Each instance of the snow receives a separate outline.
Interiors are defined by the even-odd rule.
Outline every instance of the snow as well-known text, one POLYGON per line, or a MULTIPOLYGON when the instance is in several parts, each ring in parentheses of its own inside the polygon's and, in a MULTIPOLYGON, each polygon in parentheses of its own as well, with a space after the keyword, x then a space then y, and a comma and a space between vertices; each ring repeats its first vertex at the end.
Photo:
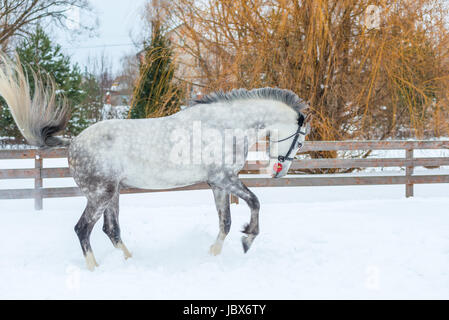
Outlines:
MULTIPOLYGON (((0 299, 318 299, 449 299, 449 184, 415 186, 415 199, 404 199, 404 186, 309 187, 305 188, 253 188, 261 203, 261 233, 248 254, 243 254, 240 241, 242 225, 249 221, 250 212, 244 204, 231 206, 233 226, 224 246, 222 255, 217 257, 210 256, 208 251, 218 232, 218 221, 212 194, 210 190, 131 195, 121 196, 121 227, 123 240, 133 254, 133 258, 125 262, 120 251, 114 249, 102 230, 102 220, 95 227, 91 239, 93 249, 100 266, 93 274, 86 269, 80 247, 73 229, 85 206, 85 198, 45 199, 43 212, 34 212, 32 200, 16 200, 0 201, 0 233, 2 237, 0 267, 0 299)), ((0 181, 0 189, 33 186, 29 180, 0 181)), ((0 161, 0 168, 32 167, 33 163, 27 160, 15 161, 0 161)), ((51 179, 44 182, 45 186, 65 186, 74 183, 69 179, 51 179)), ((66 166, 64 160, 45 160, 44 167, 66 166)))

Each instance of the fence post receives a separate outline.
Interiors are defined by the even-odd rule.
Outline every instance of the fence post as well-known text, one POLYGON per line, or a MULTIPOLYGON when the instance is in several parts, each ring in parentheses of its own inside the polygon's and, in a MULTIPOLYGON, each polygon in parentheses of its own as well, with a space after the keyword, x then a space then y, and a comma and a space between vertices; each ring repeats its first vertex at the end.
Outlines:
MULTIPOLYGON (((410 183, 414 170, 414 168, 413 164, 406 166, 406 175, 407 179, 406 184, 406 197, 409 198, 414 196, 414 187, 412 183, 410 183)), ((413 161, 414 154, 413 149, 407 149, 406 152, 406 160, 413 161)))
POLYGON ((39 152, 37 152, 35 158, 35 170, 36 168, 38 173, 35 178, 34 195, 35 210, 39 211, 43 209, 43 198, 42 191, 43 181, 41 172, 42 170, 43 164, 43 160, 39 152))

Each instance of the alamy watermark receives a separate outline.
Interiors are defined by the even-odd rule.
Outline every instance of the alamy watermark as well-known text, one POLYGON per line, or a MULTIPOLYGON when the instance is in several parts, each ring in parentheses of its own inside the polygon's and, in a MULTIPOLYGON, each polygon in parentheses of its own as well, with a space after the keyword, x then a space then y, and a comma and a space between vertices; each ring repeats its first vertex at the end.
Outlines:
POLYGON ((261 160, 257 160, 257 164, 269 165, 269 154, 276 156, 278 151, 278 144, 267 141, 269 139, 277 141, 279 135, 277 130, 255 129, 219 129, 203 126, 201 121, 197 121, 192 124, 191 128, 178 128, 172 131, 170 135, 171 148, 167 159, 173 164, 190 165, 214 165, 219 166, 245 163, 247 157, 250 152, 261 153, 265 154, 265 159, 261 160))

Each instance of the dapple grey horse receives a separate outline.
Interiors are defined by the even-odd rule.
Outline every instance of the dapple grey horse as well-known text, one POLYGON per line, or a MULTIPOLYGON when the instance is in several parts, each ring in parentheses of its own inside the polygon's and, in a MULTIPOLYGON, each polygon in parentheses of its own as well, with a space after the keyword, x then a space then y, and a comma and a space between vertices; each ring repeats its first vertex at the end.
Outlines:
POLYGON ((69 109, 66 104, 56 104, 55 87, 50 80, 44 85, 39 76, 34 75, 36 87, 35 94, 31 97, 27 80, 20 65, 2 57, 3 62, 0 71, 0 95, 5 99, 20 130, 30 144, 42 148, 67 146, 69 150, 69 166, 75 181, 87 199, 87 205, 75 229, 79 238, 88 269, 93 270, 98 266, 90 245, 90 234, 97 221, 104 216, 103 229, 115 247, 122 250, 126 258, 132 257, 120 237, 119 216, 119 196, 121 187, 131 187, 149 189, 170 189, 205 182, 209 184, 213 192, 219 217, 219 235, 209 251, 218 256, 231 226, 229 195, 233 194, 247 202, 251 212, 250 222, 244 228, 242 242, 244 253, 248 251, 259 232, 259 199, 239 179, 238 175, 245 164, 249 149, 259 138, 258 130, 264 130, 273 136, 277 133, 277 139, 270 142, 272 148, 270 165, 272 177, 279 178, 287 174, 294 156, 303 143, 307 132, 308 122, 302 111, 307 105, 291 91, 274 88, 265 88, 250 90, 240 89, 225 93, 213 93, 191 103, 190 107, 168 117, 136 120, 112 120, 100 122, 86 129, 78 136, 70 140, 58 137, 57 133, 63 130, 69 120, 69 109))

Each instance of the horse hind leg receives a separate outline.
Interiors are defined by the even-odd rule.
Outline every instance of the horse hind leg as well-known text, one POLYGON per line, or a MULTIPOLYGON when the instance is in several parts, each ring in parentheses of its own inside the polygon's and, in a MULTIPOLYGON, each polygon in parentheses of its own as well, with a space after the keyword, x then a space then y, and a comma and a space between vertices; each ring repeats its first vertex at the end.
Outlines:
POLYGON ((229 198, 229 194, 225 191, 218 188, 212 188, 214 194, 215 202, 219 217, 219 233, 217 237, 216 241, 210 248, 210 254, 216 256, 221 253, 224 241, 230 230, 231 224, 231 220, 229 198))
POLYGON ((125 259, 128 259, 132 257, 132 255, 127 248, 121 239, 119 221, 119 191, 114 196, 109 205, 106 209, 104 213, 104 218, 103 231, 110 239, 115 248, 122 250, 125 259))
POLYGON ((88 200, 88 203, 85 210, 83 214, 78 222, 75 227, 75 231, 79 239, 84 256, 86 261, 86 265, 89 270, 92 271, 98 266, 98 264, 93 253, 90 243, 90 235, 95 224, 98 221, 102 214, 103 209, 93 202, 88 200))
POLYGON ((90 244, 90 235, 95 225, 105 211, 117 191, 117 187, 111 183, 98 183, 81 189, 86 192, 88 202, 83 214, 74 229, 79 239, 86 262, 87 267, 91 272, 98 266, 90 244))

